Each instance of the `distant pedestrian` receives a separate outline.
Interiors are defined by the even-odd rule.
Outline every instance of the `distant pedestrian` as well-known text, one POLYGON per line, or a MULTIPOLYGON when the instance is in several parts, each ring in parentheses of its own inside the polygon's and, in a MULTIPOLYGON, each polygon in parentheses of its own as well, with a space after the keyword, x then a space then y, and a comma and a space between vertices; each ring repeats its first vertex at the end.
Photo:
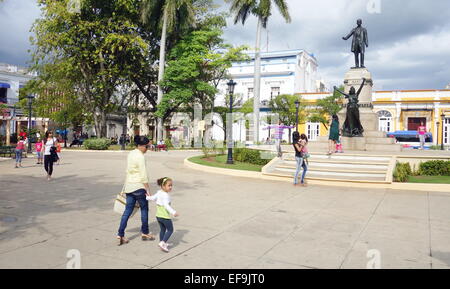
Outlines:
POLYGON ((336 144, 339 140, 340 135, 339 130, 339 126, 340 126, 339 122, 339 118, 337 115, 333 115, 331 120, 331 124, 329 136, 329 148, 328 155, 332 155, 336 148, 336 144))
POLYGON ((37 163, 38 165, 43 164, 43 160, 42 147, 43 147, 42 140, 39 138, 38 137, 36 144, 35 142, 35 146, 37 157, 37 163))
POLYGON ((155 195, 146 197, 148 201, 156 201, 157 209, 156 216, 158 223, 160 227, 160 240, 159 247, 165 252, 169 252, 168 246, 168 241, 174 231, 172 220, 171 216, 178 217, 179 215, 171 206, 171 199, 169 194, 172 190, 173 186, 173 182, 172 179, 166 177, 157 180, 157 184, 161 188, 155 195))
POLYGON ((264 130, 271 129, 275 129, 274 137, 275 139, 275 144, 277 148, 278 157, 281 158, 282 156, 283 155, 281 146, 284 134, 284 130, 288 129, 292 129, 296 127, 292 126, 286 126, 280 121, 278 125, 272 125, 265 128, 264 129, 264 130))
POLYGON ((306 174, 308 170, 307 164, 307 160, 309 157, 309 153, 307 148, 308 140, 307 136, 304 134, 300 135, 298 132, 294 132, 293 135, 293 144, 295 152, 296 164, 296 171, 294 177, 294 185, 297 186, 298 184, 298 176, 301 170, 302 169, 303 169, 303 173, 301 179, 301 183, 302 187, 307 185, 305 181, 306 174))
POLYGON ((25 150, 25 143, 23 135, 22 137, 21 135, 15 149, 15 168, 23 167, 22 166, 22 155, 25 150))
POLYGON ((45 133, 45 137, 42 143, 42 149, 44 153, 44 166, 45 170, 47 173, 47 180, 50 181, 53 173, 53 165, 57 160, 56 145, 57 147, 58 142, 56 138, 53 135, 52 131, 48 131, 45 133))
POLYGON ((61 142, 58 141, 56 145, 56 151, 58 158, 57 164, 59 165, 61 161, 61 151, 62 147, 61 146, 61 142))
POLYGON ((125 230, 127 226, 127 223, 134 210, 136 202, 138 202, 140 207, 142 227, 141 228, 141 237, 143 241, 152 240, 156 238, 149 233, 148 215, 149 211, 148 202, 145 197, 150 195, 150 188, 148 178, 145 158, 145 154, 148 150, 149 139, 143 136, 135 136, 134 141, 136 149, 130 152, 127 159, 126 179, 124 187, 124 192, 126 195, 126 207, 121 219, 117 237, 119 246, 130 242, 125 236, 125 230))
POLYGON ((426 125, 425 127, 423 120, 417 130, 417 134, 420 140, 420 150, 424 150, 426 140, 426 136, 427 130, 426 125))

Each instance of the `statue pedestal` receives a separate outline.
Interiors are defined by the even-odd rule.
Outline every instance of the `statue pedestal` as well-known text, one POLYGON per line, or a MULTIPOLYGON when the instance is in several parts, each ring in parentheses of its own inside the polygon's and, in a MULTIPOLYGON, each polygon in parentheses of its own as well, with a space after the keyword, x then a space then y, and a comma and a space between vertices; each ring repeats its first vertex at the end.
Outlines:
MULTIPOLYGON (((373 110, 372 96, 373 82, 371 73, 365 68, 360 68, 356 69, 352 69, 346 73, 344 81, 345 89, 344 93, 349 93, 351 87, 354 87, 357 92, 362 83, 364 77, 366 82, 359 96, 360 112, 360 120, 364 130, 363 137, 343 137, 342 139, 344 150, 361 151, 387 151, 398 152, 402 150, 401 146, 395 143, 395 139, 387 138, 385 133, 379 131, 379 119, 377 114, 373 110)), ((340 121, 340 126, 342 128, 346 119, 346 107, 338 114, 340 121)), ((347 100, 344 102, 346 106, 347 100)))

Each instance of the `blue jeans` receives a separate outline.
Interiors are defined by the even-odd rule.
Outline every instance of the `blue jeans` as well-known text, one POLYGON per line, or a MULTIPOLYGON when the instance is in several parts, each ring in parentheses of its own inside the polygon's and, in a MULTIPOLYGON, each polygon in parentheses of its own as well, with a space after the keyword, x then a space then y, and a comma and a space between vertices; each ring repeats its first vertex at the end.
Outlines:
POLYGON ((22 159, 22 156, 23 150, 20 150, 16 149, 15 152, 16 164, 19 163, 21 163, 22 159))
POLYGON ((133 211, 137 200, 138 204, 139 202, 141 213, 141 219, 142 223, 141 232, 144 234, 149 234, 148 213, 149 211, 148 202, 146 199, 146 190, 141 189, 134 192, 126 194, 127 199, 126 200, 126 206, 125 211, 121 219, 120 225, 118 233, 118 236, 123 237, 125 236, 125 230, 127 226, 127 222, 133 211))
POLYGON ((159 224, 161 230, 160 231, 160 241, 162 241, 167 242, 173 233, 174 229, 173 230, 173 225, 172 220, 168 219, 161 218, 157 217, 157 220, 159 224))
POLYGON ((301 184, 304 184, 305 177, 308 169, 306 164, 306 160, 305 160, 301 157, 296 157, 297 168, 296 171, 294 179, 294 184, 298 184, 298 176, 300 172, 301 168, 303 168, 303 172, 301 180, 301 184))

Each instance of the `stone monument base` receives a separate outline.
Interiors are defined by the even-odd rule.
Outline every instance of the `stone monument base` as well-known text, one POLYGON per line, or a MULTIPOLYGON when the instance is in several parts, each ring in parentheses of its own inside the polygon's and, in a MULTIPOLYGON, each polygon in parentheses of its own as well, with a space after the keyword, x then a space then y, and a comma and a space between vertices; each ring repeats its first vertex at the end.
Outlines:
MULTIPOLYGON (((357 91, 360 87, 362 83, 362 79, 365 78, 366 82, 359 96, 360 112, 360 120, 364 130, 363 137, 342 137, 342 142, 344 150, 357 151, 371 151, 396 152, 402 151, 402 145, 396 144, 396 140, 391 138, 387 138, 386 133, 379 131, 379 119, 377 114, 373 111, 372 96, 372 92, 373 82, 371 74, 366 68, 359 68, 355 69, 352 69, 346 73, 344 82, 345 88, 345 93, 349 93, 351 87, 354 87, 357 91)), ((328 150, 328 137, 319 137, 317 142, 310 142, 309 147, 313 150, 328 150)), ((338 114, 340 123, 340 129, 342 129, 346 118, 346 107, 338 114)), ((346 106, 347 101, 343 102, 346 106)))

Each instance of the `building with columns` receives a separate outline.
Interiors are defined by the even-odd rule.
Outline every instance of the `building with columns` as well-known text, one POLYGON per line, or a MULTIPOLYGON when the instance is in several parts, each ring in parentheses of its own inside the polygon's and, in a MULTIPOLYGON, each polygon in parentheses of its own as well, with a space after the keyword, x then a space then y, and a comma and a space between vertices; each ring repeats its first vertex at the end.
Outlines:
MULTIPOLYGON (((408 90, 386 91, 374 91, 372 95, 373 108, 374 112, 378 114, 379 120, 378 126, 380 131, 388 132, 403 131, 416 131, 422 121, 426 125, 428 132, 432 133, 433 137, 432 144, 437 145, 443 141, 445 146, 450 146, 450 89, 442 90, 408 90)), ((322 124, 316 123, 300 124, 300 131, 305 132, 312 141, 316 140, 318 136, 328 136, 328 131, 322 124)), ((330 96, 330 93, 299 93, 304 101, 313 106, 320 99, 330 96)), ((342 123, 346 120, 341 120, 342 123)))
MULTIPOLYGON (((1 111, 0 118, 0 135, 3 141, 6 145, 10 145, 10 136, 19 133, 28 127, 28 116, 24 115, 23 111, 16 106, 19 100, 20 89, 26 85, 26 83, 36 76, 35 74, 29 72, 27 69, 12 65, 0 63, 0 104, 3 104, 6 108, 1 111)), ((38 128, 42 131, 45 131, 49 124, 49 119, 39 118, 32 118, 32 127, 38 128)))

